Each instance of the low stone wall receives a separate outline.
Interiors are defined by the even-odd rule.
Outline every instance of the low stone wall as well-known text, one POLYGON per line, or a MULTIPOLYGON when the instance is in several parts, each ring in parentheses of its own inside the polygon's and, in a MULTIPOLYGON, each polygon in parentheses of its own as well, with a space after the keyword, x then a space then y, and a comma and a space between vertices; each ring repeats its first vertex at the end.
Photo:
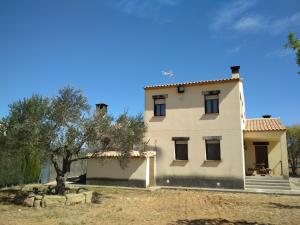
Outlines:
POLYGON ((66 194, 65 196, 55 195, 44 195, 30 194, 23 202, 24 206, 39 208, 44 207, 53 207, 69 205, 92 203, 93 201, 94 196, 94 192, 90 191, 84 191, 86 192, 76 193, 66 194))

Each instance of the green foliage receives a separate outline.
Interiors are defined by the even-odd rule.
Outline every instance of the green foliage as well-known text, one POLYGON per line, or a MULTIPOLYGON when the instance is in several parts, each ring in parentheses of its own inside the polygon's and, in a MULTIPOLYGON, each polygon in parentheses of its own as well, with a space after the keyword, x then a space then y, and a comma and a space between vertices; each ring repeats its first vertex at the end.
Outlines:
POLYGON ((40 173, 40 165, 44 155, 43 156, 44 143, 41 142, 42 138, 43 122, 46 118, 48 107, 48 99, 42 97, 34 94, 31 98, 21 100, 9 105, 10 111, 9 115, 1 120, 0 139, 0 154, 1 158, 0 163, 0 186, 36 182, 38 181, 40 173))
POLYGON ((39 177, 42 161, 50 158, 57 174, 56 180, 57 184, 56 191, 60 194, 64 194, 65 179, 65 175, 70 169, 71 163, 75 161, 92 157, 99 151, 117 150, 123 153, 120 159, 120 166, 125 167, 129 160, 130 152, 134 147, 143 150, 145 144, 143 140, 146 129, 143 122, 143 118, 141 114, 136 116, 129 116, 125 113, 121 115, 114 121, 113 117, 109 115, 103 110, 97 110, 93 113, 90 112, 90 107, 87 102, 86 98, 81 91, 70 87, 66 87, 59 90, 58 95, 50 99, 35 95, 30 98, 19 101, 10 105, 10 112, 8 116, 1 121, 0 132, 0 178, 2 185, 11 184, 37 182, 39 177), (89 150, 91 156, 86 156, 89 150))
POLYGON ((49 143, 47 152, 51 159, 57 174, 56 180, 58 185, 56 190, 59 194, 63 194, 64 190, 64 175, 69 171, 71 163, 75 161, 87 158, 87 151, 95 153, 101 151, 116 150, 123 153, 120 159, 120 164, 125 168, 129 160, 130 153, 134 145, 140 145, 143 141, 145 129, 142 116, 130 117, 125 113, 119 116, 114 124, 113 117, 108 115, 104 110, 97 110, 91 115, 87 101, 80 90, 77 90, 67 86, 59 91, 59 95, 52 99, 48 122, 48 137, 49 143), (60 163, 60 158, 63 158, 62 163, 60 163))
POLYGON ((296 125, 287 128, 287 138, 288 154, 289 160, 292 170, 292 174, 295 175, 296 175, 296 169, 300 155, 300 125, 296 125))
MULTIPOLYGON (((285 48, 289 48, 294 50, 296 55, 296 62, 299 67, 300 65, 300 41, 299 39, 295 37, 295 33, 291 32, 288 36, 288 41, 285 45, 285 48)), ((300 74, 300 71, 297 73, 300 74)))
POLYGON ((145 131, 146 133, 146 128, 143 123, 143 117, 141 113, 136 116, 128 116, 127 113, 122 113, 117 119, 114 128, 112 132, 113 148, 124 153, 119 159, 120 165, 123 169, 126 167, 129 160, 130 152, 133 148, 135 148, 141 151, 145 150, 146 143, 143 142, 144 136, 145 131))

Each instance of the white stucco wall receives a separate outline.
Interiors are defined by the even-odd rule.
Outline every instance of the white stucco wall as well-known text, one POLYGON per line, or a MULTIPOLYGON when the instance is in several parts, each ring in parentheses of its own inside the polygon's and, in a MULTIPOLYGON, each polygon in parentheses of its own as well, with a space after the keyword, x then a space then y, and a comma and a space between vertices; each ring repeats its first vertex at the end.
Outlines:
POLYGON ((157 150, 156 173, 157 177, 170 176, 189 176, 214 178, 218 179, 229 178, 244 180, 243 135, 241 124, 241 117, 244 113, 244 108, 241 104, 240 98, 241 93, 239 80, 233 82, 195 86, 187 86, 183 94, 177 93, 177 87, 145 90, 145 122, 149 128, 145 139, 149 141, 149 145, 157 150), (221 136, 221 161, 206 161, 206 152, 204 136, 221 136), (202 91, 220 90, 219 99, 219 114, 205 114, 204 103, 204 97, 202 91), (188 161, 184 162, 174 161, 175 144, 171 137, 189 137, 188 146, 188 161), (169 95, 166 99, 166 117, 154 117, 153 109, 154 105, 152 95, 165 95, 169 95))
POLYGON ((89 159, 87 163, 87 179, 95 179, 100 178, 130 180, 145 180, 146 178, 146 158, 132 158, 125 169, 121 169, 118 159, 114 158, 102 159, 97 158, 95 159, 89 159))

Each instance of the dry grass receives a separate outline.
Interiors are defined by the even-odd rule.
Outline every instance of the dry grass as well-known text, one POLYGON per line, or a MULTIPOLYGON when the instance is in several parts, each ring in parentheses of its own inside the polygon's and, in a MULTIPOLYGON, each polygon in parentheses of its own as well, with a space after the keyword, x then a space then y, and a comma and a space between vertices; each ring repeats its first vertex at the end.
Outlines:
POLYGON ((6 192, 0 193, 2 201, 0 205, 0 224, 11 225, 9 224, 31 225, 42 224, 61 225, 106 224, 129 224, 133 225, 146 224, 192 225, 205 224, 284 224, 299 224, 300 218, 300 196, 287 196, 229 193, 175 190, 159 190, 154 192, 138 191, 104 188, 95 189, 101 194, 99 204, 70 206, 66 207, 36 209, 15 205, 8 203, 9 198, 14 196, 6 192))

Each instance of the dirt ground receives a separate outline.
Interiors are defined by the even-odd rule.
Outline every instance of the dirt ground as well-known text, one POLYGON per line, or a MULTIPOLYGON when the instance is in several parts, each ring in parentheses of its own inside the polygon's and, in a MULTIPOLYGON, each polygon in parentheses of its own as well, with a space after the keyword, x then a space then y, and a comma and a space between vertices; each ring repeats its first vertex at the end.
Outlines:
POLYGON ((283 224, 300 224, 300 196, 287 196, 273 195, 251 194, 229 193, 179 190, 159 190, 151 192, 139 190, 128 190, 104 188, 95 189, 100 195, 99 203, 96 204, 37 209, 24 207, 20 205, 14 205, 8 201, 14 196, 6 192, 0 192, 0 224, 11 225, 19 224, 24 225, 49 224, 54 225, 73 225, 96 224, 128 224, 132 225, 149 224, 187 225, 222 224, 283 224))

